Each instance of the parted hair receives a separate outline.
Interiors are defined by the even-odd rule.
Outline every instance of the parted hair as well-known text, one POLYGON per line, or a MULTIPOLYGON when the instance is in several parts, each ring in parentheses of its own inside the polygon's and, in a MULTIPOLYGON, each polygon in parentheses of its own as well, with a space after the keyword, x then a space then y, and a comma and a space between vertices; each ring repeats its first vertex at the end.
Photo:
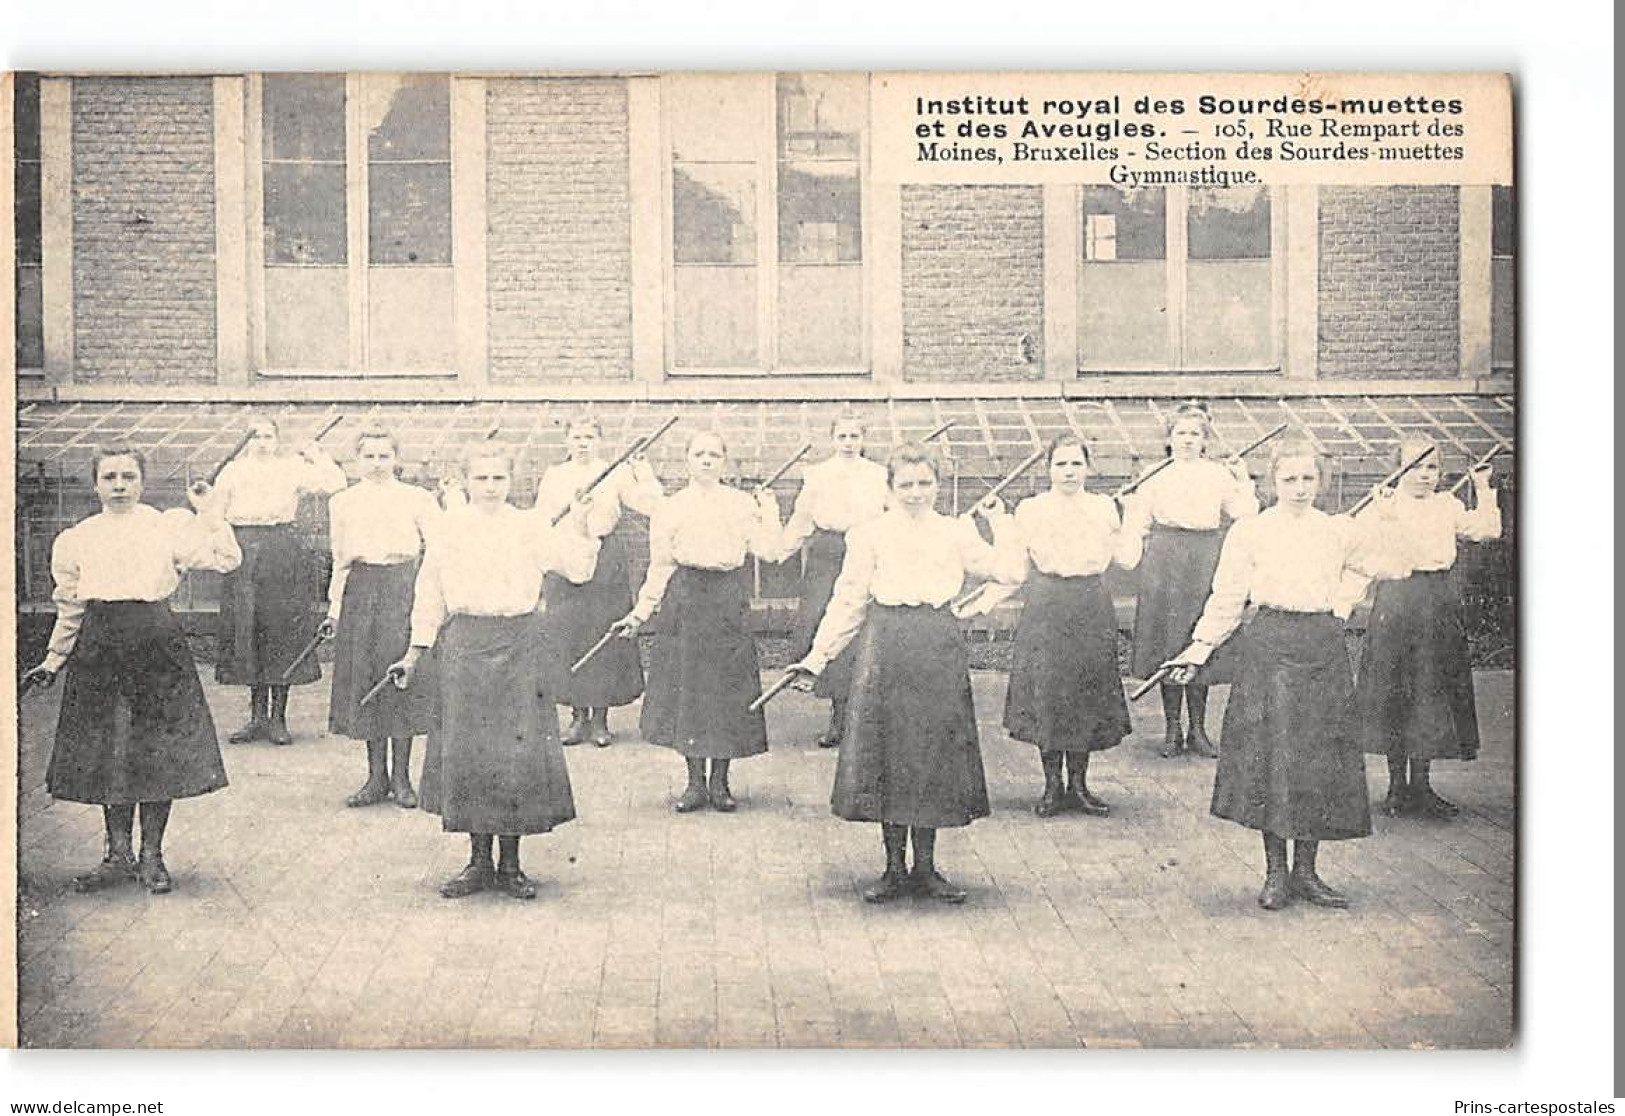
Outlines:
POLYGON ((1053 463, 1054 455, 1060 448, 1075 447, 1082 451, 1086 465, 1092 466, 1092 455, 1088 444, 1081 436, 1071 433, 1064 433, 1055 437, 1048 443, 1045 459, 1046 467, 1053 463))
POLYGON ((378 424, 370 424, 362 428, 356 437, 356 449, 359 454, 361 443, 368 441, 384 441, 389 444, 392 452, 399 456, 399 441, 393 432, 378 424))
POLYGON ((942 471, 940 458, 930 447, 917 440, 909 440, 895 447, 889 456, 886 464, 888 486, 892 485, 899 470, 905 467, 915 465, 923 465, 930 469, 934 477, 940 482, 942 471))
POLYGON ((147 470, 146 456, 142 451, 127 443, 117 442, 108 442, 95 447, 92 452, 90 466, 90 478, 94 485, 102 462, 110 457, 130 457, 135 461, 144 483, 147 470))

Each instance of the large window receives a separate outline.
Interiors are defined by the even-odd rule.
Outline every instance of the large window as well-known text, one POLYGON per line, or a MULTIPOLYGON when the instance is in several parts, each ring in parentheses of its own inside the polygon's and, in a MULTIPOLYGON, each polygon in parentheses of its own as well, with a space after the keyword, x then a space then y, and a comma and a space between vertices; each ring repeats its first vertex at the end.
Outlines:
POLYGON ((35 74, 17 74, 14 84, 15 310, 16 334, 15 359, 19 371, 40 371, 44 365, 43 338, 40 117, 39 110, 39 77, 35 74))
POLYGON ((662 100, 670 158, 670 367, 675 371, 858 371, 867 367, 864 303, 862 188, 868 113, 867 86, 862 75, 672 75, 662 80, 662 100))
POLYGON ((1491 361, 1493 369, 1512 369, 1516 360, 1516 341, 1515 318, 1516 313, 1515 268, 1517 214, 1514 188, 1510 186, 1492 186, 1491 265, 1491 361))
POLYGON ((1080 186, 1080 233, 1078 300, 1078 366, 1083 371, 1206 371, 1265 370, 1277 367, 1277 267, 1274 206, 1268 188, 1203 189, 1199 188, 1080 186))
POLYGON ((263 228, 263 369, 272 372, 311 372, 331 374, 449 373, 454 362, 449 81, 430 75, 266 75, 259 86, 261 133, 261 217, 263 228))

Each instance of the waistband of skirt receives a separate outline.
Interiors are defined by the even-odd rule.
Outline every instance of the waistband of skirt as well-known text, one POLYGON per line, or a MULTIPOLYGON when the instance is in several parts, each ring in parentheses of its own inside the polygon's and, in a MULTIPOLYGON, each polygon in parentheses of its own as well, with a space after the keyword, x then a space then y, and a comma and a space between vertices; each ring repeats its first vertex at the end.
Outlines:
POLYGON ((1165 535, 1175 537, 1209 537, 1218 535, 1222 533, 1222 528, 1218 527, 1205 529, 1189 528, 1160 523, 1153 523, 1151 530, 1152 535, 1165 535))
POLYGON ((676 567, 676 573, 707 578, 721 578, 739 575, 747 567, 743 565, 724 569, 719 569, 693 566, 679 563, 676 567))
POLYGON ((1413 570, 1405 579, 1398 579, 1401 581, 1414 579, 1427 580, 1443 580, 1448 579, 1452 572, 1451 568, 1439 570, 1413 570))
POLYGON ((1279 619, 1300 620, 1318 618, 1335 619, 1334 615, 1329 609, 1309 612, 1288 610, 1267 606, 1259 606, 1254 619, 1279 619))
POLYGON ((1035 568, 1033 572, 1036 580, 1050 582, 1065 585, 1083 587, 1093 583, 1098 583, 1102 581, 1102 574, 1072 575, 1062 575, 1052 574, 1035 568))
POLYGON ((941 616, 953 619, 948 605, 935 606, 927 604, 909 605, 889 605, 873 602, 869 608, 883 615, 899 618, 913 616, 925 617, 941 616))
POLYGON ((232 525, 234 533, 251 538, 258 537, 270 537, 282 534, 292 534, 294 530, 294 524, 290 522, 274 524, 254 524, 232 525))
POLYGON ((152 601, 129 599, 123 600, 90 600, 83 603, 87 614, 99 613, 157 611, 167 613, 171 611, 168 599, 152 601))
POLYGON ((419 560, 417 556, 393 562, 378 562, 356 561, 352 563, 352 570, 398 571, 403 567, 416 565, 419 560))

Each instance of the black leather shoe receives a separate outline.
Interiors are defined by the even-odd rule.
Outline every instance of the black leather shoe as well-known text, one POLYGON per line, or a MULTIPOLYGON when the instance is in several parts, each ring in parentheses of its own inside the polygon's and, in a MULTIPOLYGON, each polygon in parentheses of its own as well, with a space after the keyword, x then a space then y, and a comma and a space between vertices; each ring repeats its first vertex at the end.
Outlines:
POLYGON ((471 861, 460 873, 443 883, 439 889, 442 896, 451 899, 467 897, 492 887, 495 875, 492 865, 488 862, 471 861))
POLYGON ((821 749, 830 749, 837 748, 841 742, 841 732, 834 728, 826 728, 815 740, 816 746, 821 749))
POLYGON ((967 896, 966 890, 951 883, 939 873, 934 870, 923 872, 916 869, 911 878, 914 891, 923 897, 950 904, 963 903, 967 896))
POLYGON ((709 792, 710 802, 713 808, 720 812, 732 812, 736 810, 738 804, 731 791, 726 781, 712 783, 709 792))
POLYGON ((390 793, 397 805, 404 809, 416 809, 419 804, 419 797, 409 781, 398 786, 392 786, 390 793))
POLYGON ((387 783, 376 783, 369 781, 346 799, 346 806, 353 808, 362 808, 378 804, 390 800, 391 792, 387 783))
POLYGON ((1041 797, 1034 807, 1034 812, 1038 817, 1047 818, 1055 816, 1063 809, 1065 796, 1059 784, 1053 784, 1046 787, 1041 797))
POLYGON ((1158 754, 1163 758, 1168 759, 1173 758, 1179 754, 1183 747, 1183 741, 1177 724, 1170 724, 1165 731, 1165 740, 1158 754))
POLYGON ((563 746, 571 746, 581 744, 588 739, 590 729, 586 719, 575 717, 560 739, 563 746))
POLYGON ((95 869, 75 876, 73 881, 76 892, 91 893, 133 881, 137 878, 137 867, 134 858, 127 855, 109 855, 102 860, 95 869))
POLYGON ((1459 815, 1460 807, 1440 797, 1428 786, 1412 792, 1412 808, 1422 816, 1438 820, 1449 820, 1459 815))
POLYGON ((1288 890, 1293 897, 1300 898, 1316 906, 1338 909, 1345 909, 1350 905, 1346 896, 1329 886, 1314 873, 1293 872, 1289 879, 1288 890))
POLYGON ((1410 797, 1408 788, 1391 786, 1380 807, 1382 813, 1389 817, 1398 817, 1408 812, 1410 807, 1410 797))
POLYGON ((172 889, 172 881, 161 853, 143 853, 139 861, 138 872, 140 881, 150 894, 168 894, 172 889))
POLYGON ((865 888, 862 894, 866 902, 879 904, 892 901, 900 897, 904 892, 908 878, 901 873, 888 870, 874 883, 865 888))
POLYGON ((228 735, 227 739, 228 743, 239 744, 247 743, 268 738, 268 723, 262 720, 255 719, 248 722, 228 735))
POLYGON ((1216 758, 1218 753, 1215 745, 1203 729, 1193 728, 1188 732, 1185 743, 1186 749, 1199 757, 1211 759, 1216 758))
POLYGON ((613 741, 613 735, 607 727, 597 727, 592 730, 589 737, 591 743, 600 749, 610 746, 613 741))
POLYGON ((1287 877, 1284 873, 1269 873, 1257 898, 1258 906, 1266 910, 1274 911, 1282 909, 1291 904, 1292 896, 1287 877))
POLYGON ((1090 816, 1101 817, 1110 816, 1110 805, 1085 789, 1079 792, 1076 797, 1077 809, 1081 812, 1090 816))
POLYGON ((711 803, 710 793, 705 785, 695 784, 687 787, 683 793, 675 803, 673 809, 679 813, 689 813, 703 809, 711 803))
POLYGON ((537 893, 536 884, 521 870, 516 868, 511 870, 499 869, 495 877, 495 888, 512 898, 520 900, 531 900, 536 898, 537 893))
POLYGON ((267 730, 266 737, 273 745, 284 746, 292 744, 293 738, 284 720, 273 718, 267 730))

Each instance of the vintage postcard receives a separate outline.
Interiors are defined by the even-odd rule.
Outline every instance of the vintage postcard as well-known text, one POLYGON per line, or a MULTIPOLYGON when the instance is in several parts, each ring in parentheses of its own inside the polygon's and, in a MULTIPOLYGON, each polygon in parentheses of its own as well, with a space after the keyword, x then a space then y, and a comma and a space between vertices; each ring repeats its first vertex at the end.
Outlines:
POLYGON ((15 1045, 31 1048, 1505 1048, 1513 1042, 1518 808, 1518 229, 1511 79, 1500 74, 17 72, 0 83, 14 410, 15 698, 15 1045))

